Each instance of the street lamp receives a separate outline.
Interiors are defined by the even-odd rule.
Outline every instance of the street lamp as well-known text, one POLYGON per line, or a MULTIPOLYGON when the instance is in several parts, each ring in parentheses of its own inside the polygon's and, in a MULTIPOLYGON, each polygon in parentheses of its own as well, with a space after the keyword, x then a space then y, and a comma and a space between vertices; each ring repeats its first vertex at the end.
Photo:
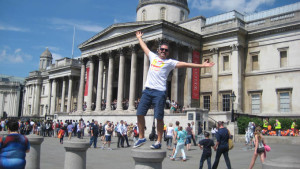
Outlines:
POLYGON ((236 97, 236 96, 233 91, 230 97, 232 105, 231 119, 231 122, 234 122, 234 104, 236 97))
POLYGON ((46 110, 45 115, 45 121, 47 117, 47 112, 48 106, 47 104, 45 107, 46 110))

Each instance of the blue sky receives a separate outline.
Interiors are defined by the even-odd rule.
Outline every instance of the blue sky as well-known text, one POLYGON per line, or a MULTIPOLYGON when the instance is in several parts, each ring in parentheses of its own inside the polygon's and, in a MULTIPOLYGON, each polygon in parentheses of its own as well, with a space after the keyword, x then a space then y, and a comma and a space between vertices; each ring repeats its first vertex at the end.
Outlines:
MULTIPOLYGON (((135 21, 136 17, 136 8, 138 4, 138 0, 0 0, 0 74, 22 77, 27 77, 31 71, 38 70, 39 64, 39 58, 43 51, 48 47, 54 58, 71 57, 72 53, 72 42, 74 25, 76 28, 74 58, 81 55, 80 51, 77 46, 112 24, 116 23, 131 22, 135 21)), ((252 13, 294 3, 300 0, 188 0, 190 11, 189 18, 201 15, 207 17, 227 12, 235 9, 243 13, 252 13)))

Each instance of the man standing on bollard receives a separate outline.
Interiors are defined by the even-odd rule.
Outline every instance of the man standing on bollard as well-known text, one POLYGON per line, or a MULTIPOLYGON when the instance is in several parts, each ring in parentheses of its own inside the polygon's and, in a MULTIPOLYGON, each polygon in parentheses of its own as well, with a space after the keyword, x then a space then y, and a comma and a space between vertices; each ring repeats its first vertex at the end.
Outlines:
POLYGON ((139 42, 141 47, 146 55, 150 61, 150 65, 145 86, 146 89, 144 90, 142 95, 141 100, 137 109, 137 115, 139 131, 139 138, 134 145, 133 148, 139 147, 146 143, 146 139, 144 135, 145 123, 145 115, 152 104, 154 108, 154 116, 157 120, 157 130, 158 138, 156 143, 151 146, 152 149, 161 149, 161 144, 163 131, 164 121, 163 122, 164 114, 164 110, 166 99, 166 81, 170 72, 176 68, 187 68, 185 67, 193 68, 210 67, 214 65, 214 62, 208 63, 208 60, 202 64, 187 63, 171 59, 167 59, 169 52, 169 48, 168 44, 162 43, 157 51, 158 55, 150 51, 146 44, 144 42, 142 38, 143 34, 141 31, 137 31, 136 36, 139 42))
POLYGON ((94 143, 94 148, 97 148, 97 141, 99 133, 99 128, 98 121, 94 121, 94 123, 91 127, 91 134, 90 145, 91 147, 94 143))

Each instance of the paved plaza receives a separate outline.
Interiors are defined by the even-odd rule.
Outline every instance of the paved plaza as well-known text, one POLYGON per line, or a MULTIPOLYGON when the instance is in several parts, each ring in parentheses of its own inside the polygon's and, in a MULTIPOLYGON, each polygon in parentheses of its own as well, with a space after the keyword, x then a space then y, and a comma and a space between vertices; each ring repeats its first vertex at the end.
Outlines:
MULTIPOLYGON (((98 141, 98 149, 89 148, 87 152, 87 169, 98 169, 102 168, 117 169, 121 168, 124 169, 134 169, 134 162, 131 156, 131 151, 132 147, 126 148, 117 148, 117 137, 113 137, 111 146, 113 150, 101 150, 102 141, 98 141)), ((65 151, 63 145, 59 144, 59 138, 51 138, 45 137, 44 141, 41 148, 41 169, 63 169, 64 167, 65 151)), ((192 146, 192 150, 186 152, 187 156, 187 162, 182 162, 178 157, 175 161, 171 161, 168 157, 163 162, 163 169, 199 169, 199 162, 202 152, 198 147, 192 146)), ((231 163, 233 169, 247 169, 250 162, 253 154, 253 150, 247 150, 242 143, 235 143, 234 149, 229 152, 231 163)), ((270 144, 269 144, 272 149, 267 155, 267 159, 271 159, 282 157, 289 156, 300 159, 300 145, 270 144)), ((218 169, 226 169, 225 161, 222 156, 219 165, 218 169)), ((261 163, 258 158, 254 168, 255 169, 261 169, 262 167, 261 163)), ((148 148, 153 143, 148 140, 147 144, 141 148, 148 148)), ((172 152, 166 149, 165 142, 162 148, 167 151, 167 155, 170 155, 172 152)), ((213 152, 212 159, 213 164, 215 157, 215 152, 213 152)), ((204 168, 207 168, 207 164, 205 162, 204 168)), ((133 145, 132 140, 129 144, 133 145)), ((85 139, 89 139, 87 136, 85 139)))

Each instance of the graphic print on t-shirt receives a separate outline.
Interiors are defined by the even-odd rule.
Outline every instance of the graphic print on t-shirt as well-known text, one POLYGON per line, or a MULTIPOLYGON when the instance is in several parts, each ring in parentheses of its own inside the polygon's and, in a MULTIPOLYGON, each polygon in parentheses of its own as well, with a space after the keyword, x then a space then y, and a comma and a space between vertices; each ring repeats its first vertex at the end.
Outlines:
POLYGON ((165 63, 162 61, 157 60, 159 59, 154 59, 152 63, 151 64, 151 70, 155 71, 159 71, 164 65, 165 63))

